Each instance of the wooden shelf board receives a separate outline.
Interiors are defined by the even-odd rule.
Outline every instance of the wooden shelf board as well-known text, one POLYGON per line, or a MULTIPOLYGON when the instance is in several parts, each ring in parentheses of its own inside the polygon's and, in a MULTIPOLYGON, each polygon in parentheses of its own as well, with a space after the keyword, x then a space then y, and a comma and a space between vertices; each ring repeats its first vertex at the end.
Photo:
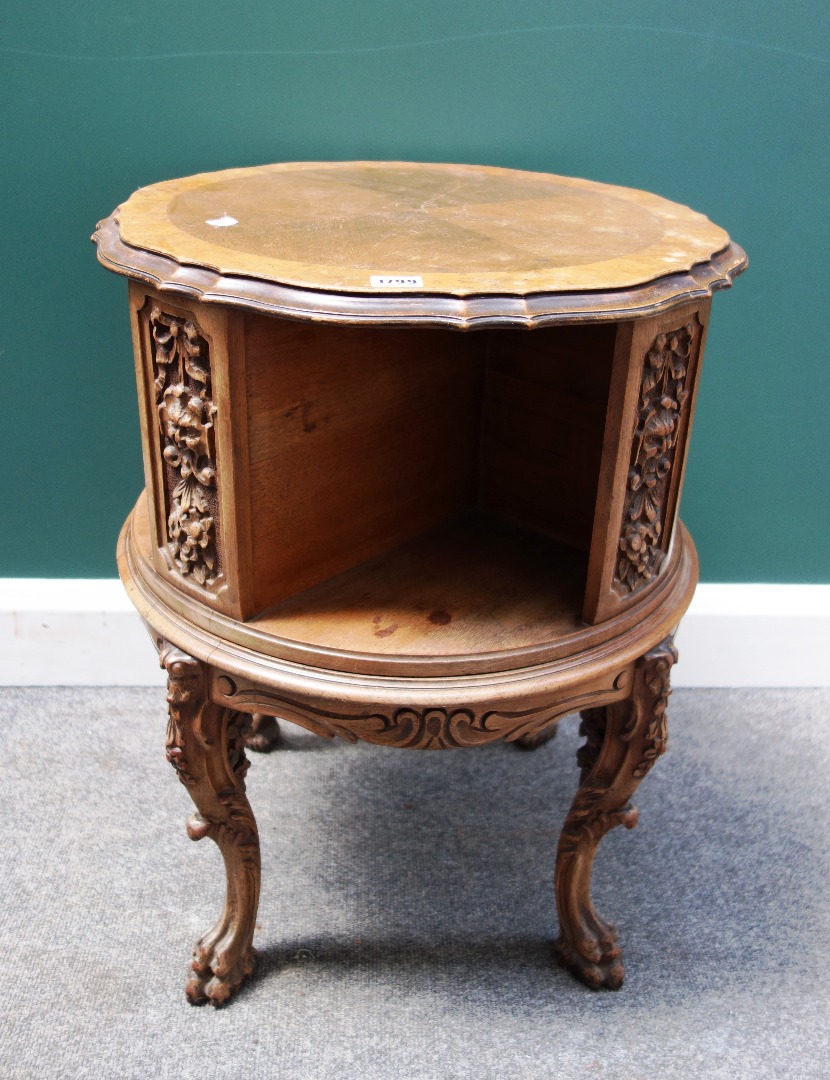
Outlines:
POLYGON ((562 639, 585 629, 581 614, 588 556, 558 542, 477 513, 403 545, 294 596, 249 621, 250 628, 280 638, 319 647, 363 654, 423 656, 462 656, 521 649, 562 639))

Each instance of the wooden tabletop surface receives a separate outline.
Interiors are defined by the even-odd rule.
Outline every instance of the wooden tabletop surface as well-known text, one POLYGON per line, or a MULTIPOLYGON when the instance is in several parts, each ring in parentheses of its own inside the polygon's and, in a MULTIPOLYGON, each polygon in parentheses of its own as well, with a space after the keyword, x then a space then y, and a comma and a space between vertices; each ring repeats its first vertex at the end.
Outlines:
POLYGON ((384 162, 295 162, 197 175, 140 188, 114 215, 124 244, 219 273, 304 288, 356 294, 424 292, 452 296, 548 293, 623 289, 689 270, 729 246, 728 234, 697 212, 649 193, 580 179, 482 166, 384 162))

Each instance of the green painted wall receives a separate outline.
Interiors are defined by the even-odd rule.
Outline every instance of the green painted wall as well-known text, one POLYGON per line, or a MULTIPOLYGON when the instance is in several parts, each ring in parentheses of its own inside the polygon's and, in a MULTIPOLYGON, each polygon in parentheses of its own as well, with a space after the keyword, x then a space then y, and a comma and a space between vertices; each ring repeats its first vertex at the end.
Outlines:
POLYGON ((292 159, 385 158, 464 161, 559 172, 650 189, 707 213, 748 250, 752 266, 731 292, 717 296, 682 511, 698 543, 704 581, 830 581, 827 460, 828 194, 830 4, 823 0, 689 3, 555 0, 347 0, 129 1, 6 0, 0 49, 3 249, 0 325, 0 395, 3 478, 0 576, 111 576, 117 531, 142 482, 125 283, 99 267, 87 238, 96 223, 140 185, 204 170, 292 159))

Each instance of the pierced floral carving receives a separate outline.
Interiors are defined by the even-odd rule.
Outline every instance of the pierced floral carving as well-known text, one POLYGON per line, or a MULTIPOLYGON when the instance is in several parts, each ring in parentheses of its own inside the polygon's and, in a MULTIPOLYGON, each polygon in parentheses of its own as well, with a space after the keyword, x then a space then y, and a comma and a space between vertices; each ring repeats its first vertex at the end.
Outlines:
POLYGON ((665 541, 664 533, 667 497, 682 413, 689 394, 686 384, 688 369, 696 334, 695 322, 691 321, 676 330, 658 335, 646 355, 640 390, 640 406, 635 430, 615 579, 623 591, 632 592, 651 580, 658 571, 664 557, 665 541))
POLYGON ((150 314, 150 327, 153 343, 154 384, 163 456, 166 466, 168 548, 178 571, 208 588, 216 582, 220 572, 216 532, 216 473, 214 439, 214 417, 217 410, 211 398, 211 381, 208 345, 193 321, 167 314, 154 305, 150 314))

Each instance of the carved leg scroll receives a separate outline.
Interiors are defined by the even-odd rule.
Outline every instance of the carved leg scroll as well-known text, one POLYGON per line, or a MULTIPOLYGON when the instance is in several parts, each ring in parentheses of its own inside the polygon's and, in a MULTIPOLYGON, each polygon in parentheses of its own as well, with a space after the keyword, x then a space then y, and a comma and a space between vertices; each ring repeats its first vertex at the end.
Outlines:
POLYGON ((667 737, 666 716, 670 670, 678 655, 669 637, 637 661, 631 697, 624 702, 583 711, 580 731, 587 739, 577 754, 581 772, 580 786, 562 830, 558 846, 555 879, 557 905, 561 933, 555 944, 556 959, 589 987, 617 989, 622 985, 624 974, 622 956, 613 925, 602 920, 593 907, 589 891, 594 855, 605 833, 619 823, 633 829, 639 816, 628 800, 666 746, 667 737))
POLYGON ((200 662, 169 646, 162 648, 161 661, 168 674, 169 721, 167 735, 167 756, 198 809, 188 820, 187 833, 194 841, 209 835, 221 850, 226 867, 227 889, 224 911, 217 922, 196 944, 186 995, 192 1003, 224 1004, 254 970, 256 956, 252 943, 260 886, 260 859, 257 827, 245 793, 244 775, 249 765, 244 752, 242 730, 248 718, 207 700, 205 669, 200 662))

